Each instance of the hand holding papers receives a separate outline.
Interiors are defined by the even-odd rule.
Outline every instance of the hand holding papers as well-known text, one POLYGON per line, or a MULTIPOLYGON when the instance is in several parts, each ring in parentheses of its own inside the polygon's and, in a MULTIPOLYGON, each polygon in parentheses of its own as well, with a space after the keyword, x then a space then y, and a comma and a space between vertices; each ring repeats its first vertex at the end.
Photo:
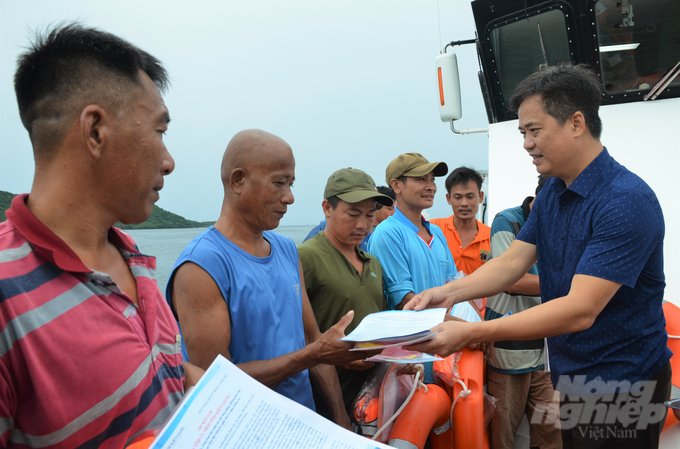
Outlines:
POLYGON ((391 311, 374 313, 366 316, 353 332, 340 340, 353 342, 357 345, 351 351, 386 348, 382 353, 367 360, 397 363, 419 363, 435 361, 440 358, 417 352, 403 350, 401 346, 423 341, 433 338, 437 333, 432 333, 429 329, 444 321, 446 309, 430 309, 418 312, 410 311, 391 311))
POLYGON ((218 356, 195 387, 185 397, 152 445, 150 449, 171 448, 217 449, 230 448, 295 448, 300 447, 337 449, 368 449, 379 448, 390 449, 386 445, 370 440, 346 430, 329 421, 307 408, 278 394, 251 378, 222 356, 218 356))

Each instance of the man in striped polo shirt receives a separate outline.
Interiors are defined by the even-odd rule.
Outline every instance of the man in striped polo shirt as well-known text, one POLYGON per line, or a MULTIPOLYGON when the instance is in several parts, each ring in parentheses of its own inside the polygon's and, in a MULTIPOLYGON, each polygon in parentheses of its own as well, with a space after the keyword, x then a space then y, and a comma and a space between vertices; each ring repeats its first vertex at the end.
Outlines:
POLYGON ((112 226, 115 222, 138 223, 149 217, 165 176, 171 173, 175 165, 162 140, 170 118, 160 92, 167 87, 167 73, 156 58, 109 33, 72 24, 58 27, 41 37, 19 58, 15 86, 20 115, 32 142, 36 168, 31 192, 15 198, 0 231, 0 447, 122 447, 159 429, 182 397, 186 384, 194 383, 203 371, 182 363, 178 328, 154 278, 155 258, 143 255, 129 236, 112 226))
MULTIPOLYGON (((530 439, 531 447, 540 447, 544 449, 561 449, 560 429, 551 423, 541 422, 540 416, 551 413, 553 417, 559 416, 559 397, 555 399, 555 392, 551 382, 549 369, 545 369, 544 338, 524 341, 510 340, 495 341, 487 363, 487 384, 488 392, 497 399, 491 425, 492 433, 492 444, 495 449, 512 448, 514 444, 514 436, 525 413, 530 421, 530 439)), ((485 317, 487 321, 500 318, 507 314, 515 314, 531 308, 541 303, 538 267, 534 264, 522 278, 503 292, 488 298, 485 317)), ((525 198, 521 206, 506 209, 498 213, 493 221, 491 229, 491 252, 493 257, 498 257, 507 251, 519 232, 526 222, 535 200, 534 195, 525 198)), ((535 194, 537 195, 550 177, 540 174, 535 194)))

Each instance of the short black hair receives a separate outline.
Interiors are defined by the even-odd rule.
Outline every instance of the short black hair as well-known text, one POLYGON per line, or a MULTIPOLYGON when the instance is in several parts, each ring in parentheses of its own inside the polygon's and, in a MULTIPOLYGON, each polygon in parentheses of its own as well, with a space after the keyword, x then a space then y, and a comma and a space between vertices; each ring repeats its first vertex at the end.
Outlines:
POLYGON ((392 188, 385 186, 379 186, 375 189, 380 193, 389 196, 393 201, 396 200, 396 195, 392 188))
POLYGON ((548 175, 542 174, 538 176, 538 184, 535 190, 535 195, 539 195, 537 194, 542 190, 546 183, 550 178, 548 175))
POLYGON ((341 200, 340 199, 337 195, 335 195, 330 197, 326 199, 330 204, 332 209, 335 210, 337 206, 341 200))
POLYGON ((18 59, 18 65, 14 78, 14 85, 22 123, 28 131, 35 151, 56 146, 61 143, 73 121, 82 110, 81 106, 95 102, 105 102, 120 106, 130 97, 131 85, 142 85, 138 70, 143 70, 163 93, 169 85, 168 75, 159 60, 128 42, 112 34, 93 28, 87 28, 77 23, 63 23, 46 30, 44 34, 36 33, 31 45, 18 59))
POLYGON ((584 115, 586 125, 592 136, 599 139, 602 131, 602 123, 598 113, 603 91, 599 78, 593 71, 583 64, 577 65, 565 63, 545 67, 534 73, 517 85, 509 102, 510 109, 516 112, 525 100, 535 95, 541 96, 543 110, 556 119, 559 124, 563 125, 575 112, 579 111, 584 115))
POLYGON ((450 194, 452 187, 456 185, 464 185, 473 180, 478 186, 478 191, 481 191, 483 181, 483 177, 478 172, 471 168, 462 166, 464 167, 458 167, 449 174, 445 182, 446 192, 450 194))
MULTIPOLYGON (((389 196, 393 201, 396 201, 396 195, 394 191, 390 187, 384 186, 379 186, 375 189, 381 194, 389 196)), ((376 211, 381 210, 383 206, 383 204, 382 204, 377 201, 376 201, 375 205, 376 207, 376 211)))

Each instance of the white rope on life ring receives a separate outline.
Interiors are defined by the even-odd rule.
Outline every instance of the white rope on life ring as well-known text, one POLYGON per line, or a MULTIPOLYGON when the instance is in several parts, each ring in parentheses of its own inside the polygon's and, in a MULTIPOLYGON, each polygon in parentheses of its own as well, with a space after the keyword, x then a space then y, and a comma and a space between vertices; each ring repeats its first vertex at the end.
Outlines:
POLYGON ((419 380, 422 371, 424 374, 424 366, 421 364, 416 364, 417 372, 414 380, 414 384, 412 389, 408 396, 400 408, 395 413, 377 432, 372 438, 372 440, 376 440, 381 433, 394 421, 405 408, 414 394, 417 388, 423 387, 427 393, 428 389, 427 386, 419 380))
POLYGON ((456 397, 452 404, 450 413, 450 417, 449 421, 452 427, 453 419, 453 412, 456 404, 460 397, 465 398, 471 393, 471 392, 463 381, 457 378, 456 382, 460 384, 462 387, 462 389, 456 397))

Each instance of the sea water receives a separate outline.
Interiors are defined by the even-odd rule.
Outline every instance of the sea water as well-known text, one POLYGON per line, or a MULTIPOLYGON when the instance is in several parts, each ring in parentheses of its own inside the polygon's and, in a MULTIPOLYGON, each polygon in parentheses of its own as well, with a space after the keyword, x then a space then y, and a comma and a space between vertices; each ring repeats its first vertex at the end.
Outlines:
MULTIPOLYGON (((155 256, 157 261, 156 275, 159 287, 164 295, 167 282, 175 262, 185 247, 206 228, 183 228, 181 229, 157 229, 129 230, 125 231, 134 239, 143 254, 155 256)), ((279 226, 274 232, 292 239, 296 245, 300 244, 315 225, 306 225, 304 226, 279 226)))

